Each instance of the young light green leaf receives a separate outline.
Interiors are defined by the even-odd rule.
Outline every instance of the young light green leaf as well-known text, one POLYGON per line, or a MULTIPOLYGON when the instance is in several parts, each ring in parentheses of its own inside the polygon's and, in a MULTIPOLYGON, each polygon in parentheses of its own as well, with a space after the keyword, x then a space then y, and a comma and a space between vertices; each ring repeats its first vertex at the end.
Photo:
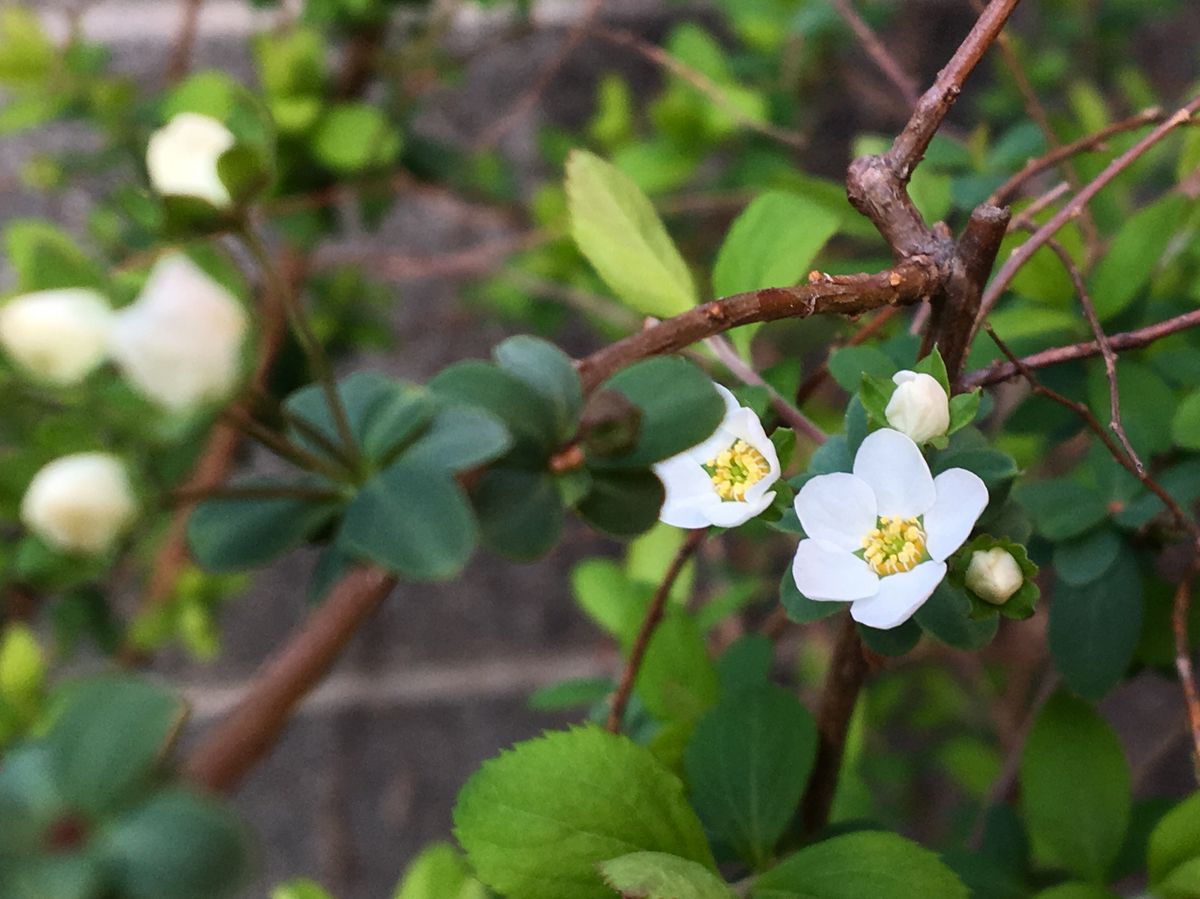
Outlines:
POLYGON ((271 899, 333 899, 329 893, 318 884, 310 880, 294 880, 276 887, 271 894, 271 899))
POLYGON ((639 851, 662 852, 695 862, 715 872, 715 864, 698 819, 685 801, 682 784, 646 750, 625 737, 590 727, 552 733, 520 744, 483 765, 462 790, 454 813, 455 833, 479 879, 501 894, 531 899, 612 899, 612 891, 603 883, 598 866, 605 861, 639 851))
POLYGON ((774 685, 766 684, 729 695, 699 721, 684 752, 684 764, 692 801, 709 834, 729 844, 743 861, 758 869, 771 857, 776 843, 796 812, 816 756, 817 734, 814 718, 792 694, 774 685))
POLYGON ((1150 886, 1155 887, 1170 877, 1175 870, 1200 858, 1200 793, 1196 793, 1182 802, 1164 816, 1150 835, 1147 857, 1150 886))
POLYGON ((969 892, 955 874, 932 852, 893 833, 868 831, 847 834, 814 844, 794 854, 777 867, 762 875, 751 889, 751 899, 863 899, 870 897, 893 899, 967 899, 969 892))
POLYGON ((1020 764, 1021 796, 1034 853, 1044 865, 1063 868, 1091 882, 1104 883, 1110 866, 1121 848, 1131 811, 1131 777, 1124 753, 1113 730, 1085 702, 1061 693, 1050 699, 1039 715, 1027 740, 1020 764))
POLYGON ((657 628, 649 644, 635 684, 636 693, 654 717, 663 722, 677 721, 694 722, 716 702, 718 694, 716 671, 707 650, 703 635, 692 617, 680 610, 668 614, 657 628))
POLYGON ((464 860, 454 847, 447 843, 435 843, 427 848, 409 865, 393 899, 487 899, 488 895, 485 887, 474 878, 464 860))
POLYGON ((1096 312, 1101 321, 1107 321, 1127 308, 1150 281, 1157 262, 1178 230, 1179 219, 1187 204, 1185 196, 1171 194, 1137 212, 1123 223, 1112 244, 1089 280, 1089 287, 1096 312))
POLYGON ((726 884, 702 865, 668 854, 653 852, 640 852, 618 857, 600 865, 604 880, 626 899, 734 899, 734 894, 726 884))
POLYGON ((566 183, 572 234, 578 246, 610 288, 631 308, 640 313, 664 318, 686 311, 697 303, 697 292, 690 272, 650 202, 630 178, 610 164, 586 151, 574 150, 568 159, 566 183))

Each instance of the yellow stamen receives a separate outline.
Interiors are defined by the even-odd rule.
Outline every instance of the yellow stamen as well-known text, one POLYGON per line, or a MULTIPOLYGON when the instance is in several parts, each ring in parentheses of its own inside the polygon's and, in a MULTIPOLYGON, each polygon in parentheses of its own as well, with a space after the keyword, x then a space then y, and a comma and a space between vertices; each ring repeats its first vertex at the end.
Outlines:
POLYGON ((720 498, 725 501, 746 501, 745 496, 748 489, 768 475, 770 471, 770 465, 760 452, 742 439, 738 439, 727 449, 720 452, 703 467, 710 476, 715 490, 720 498))
POLYGON ((926 535, 918 519, 903 519, 896 517, 879 516, 877 527, 868 532, 863 539, 863 556, 869 567, 879 575, 887 575, 910 571, 926 557, 926 535))

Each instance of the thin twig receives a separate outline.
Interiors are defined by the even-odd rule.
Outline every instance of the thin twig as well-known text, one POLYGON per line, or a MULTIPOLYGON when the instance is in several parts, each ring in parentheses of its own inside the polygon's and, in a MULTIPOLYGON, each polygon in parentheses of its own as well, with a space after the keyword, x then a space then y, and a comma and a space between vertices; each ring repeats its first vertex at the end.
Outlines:
POLYGON ((725 367, 746 385, 766 388, 768 392, 769 403, 779 419, 798 434, 806 437, 815 444, 822 445, 827 439, 827 435, 797 408, 790 403, 769 384, 748 364, 744 361, 730 341, 721 334, 708 339, 706 343, 725 367))
POLYGON ((1200 783, 1200 691, 1197 687, 1192 661, 1189 634, 1189 616, 1191 596, 1191 581, 1186 577, 1178 586, 1174 598, 1172 620, 1175 642, 1175 663, 1184 695, 1192 742, 1195 779, 1200 783))
POLYGON ((595 25, 589 30, 598 37, 615 45, 628 48, 685 81, 707 96, 742 126, 771 138, 794 149, 804 149, 808 144, 807 138, 803 135, 748 116, 728 95, 723 89, 705 74, 687 65, 658 46, 650 43, 631 31, 609 28, 595 25))
POLYGON ((650 642, 658 625, 662 620, 667 602, 674 584, 685 566, 707 535, 707 529, 697 529, 691 531, 676 553, 656 590, 631 650, 618 687, 613 697, 606 725, 608 731, 618 733, 639 671, 650 642))
POLYGON ((198 31, 199 16, 205 0, 183 0, 183 10, 181 23, 171 50, 165 73, 165 80, 168 85, 174 84, 183 78, 190 68, 198 31))
POLYGON ((830 3, 851 29, 864 50, 881 72, 898 91, 909 108, 916 106, 919 96, 917 82, 905 72, 868 24, 858 13, 849 0, 830 0, 830 3))
POLYGON ((276 455, 302 469, 323 475, 336 482, 344 480, 345 473, 325 459, 299 446, 256 420, 243 410, 235 406, 225 410, 222 415, 223 419, 276 455))
POLYGON ((1008 233, 1014 233, 1019 230, 1025 229, 1028 225, 1034 223, 1034 217, 1059 199, 1070 190, 1070 185, 1065 181, 1061 181, 1037 197, 1019 213, 1011 219, 1008 228, 1008 233))

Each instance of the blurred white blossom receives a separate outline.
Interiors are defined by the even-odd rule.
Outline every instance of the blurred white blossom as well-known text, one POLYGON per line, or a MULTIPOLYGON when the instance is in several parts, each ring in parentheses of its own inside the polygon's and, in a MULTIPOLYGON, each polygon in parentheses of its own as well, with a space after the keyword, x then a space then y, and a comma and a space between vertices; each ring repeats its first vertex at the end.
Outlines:
POLYGON ((885 409, 888 424, 919 444, 946 434, 950 424, 949 402, 947 392, 935 378, 928 374, 904 370, 893 375, 893 381, 897 386, 885 409))
POLYGON ((1002 605, 1020 589, 1024 582, 1024 574, 1015 558, 1007 551, 1000 546, 991 549, 977 551, 972 554, 965 577, 966 586, 980 598, 995 605, 1002 605))
POLYGON ((164 196, 184 196, 200 198, 219 208, 231 206, 232 199, 218 172, 218 159, 236 144, 236 137, 218 119, 195 113, 185 112, 178 114, 151 136, 148 143, 146 159, 148 174, 155 189, 164 196))
POLYGON ((34 377, 52 384, 64 386, 79 383, 107 358, 112 315, 108 301, 96 291, 82 288, 67 288, 35 292, 15 297, 0 307, 0 343, 9 356, 34 377))
POLYGON ((132 522, 136 515, 137 507, 124 465, 114 456, 96 452, 64 456, 44 466, 35 476, 28 487, 21 504, 21 519, 31 531, 58 550, 94 554, 106 551, 132 522))
POLYGON ((183 411, 197 404, 224 396, 236 385, 241 371, 242 346, 247 330, 246 315, 238 299, 183 254, 177 253, 162 258, 155 266, 137 301, 117 313, 112 335, 112 356, 128 381, 147 398, 172 411, 183 411))

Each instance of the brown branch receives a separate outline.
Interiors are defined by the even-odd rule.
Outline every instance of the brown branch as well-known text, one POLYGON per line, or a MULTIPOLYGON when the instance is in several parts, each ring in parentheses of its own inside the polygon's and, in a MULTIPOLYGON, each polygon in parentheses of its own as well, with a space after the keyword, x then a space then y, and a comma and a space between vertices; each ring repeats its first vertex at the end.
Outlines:
POLYGON ((817 718, 819 742, 815 764, 801 808, 803 830, 806 835, 816 834, 826 825, 836 791, 849 724, 868 671, 868 666, 856 624, 846 611, 824 685, 817 718))
POLYGON ((650 642, 658 625, 662 620, 667 602, 674 584, 685 566, 707 536, 707 529, 691 530, 677 552, 665 573, 652 599, 631 650, 618 687, 613 697, 606 725, 608 732, 618 733, 639 671, 650 642))
POLYGON ((205 0, 183 0, 183 10, 181 23, 171 50, 164 75, 167 85, 174 84, 182 79, 189 71, 198 33, 199 16, 205 0))
POLYGON ((361 566, 344 575, 324 601, 279 652, 264 665, 235 709, 209 733, 183 763, 183 774, 189 782, 216 791, 227 792, 235 788, 248 771, 267 753, 287 724, 297 703, 322 680, 355 632, 365 622, 396 585, 396 578, 375 566, 361 566))
POLYGON ((907 74, 864 19, 858 13, 849 0, 830 0, 830 4, 848 25, 864 50, 880 71, 896 89, 909 107, 915 107, 919 99, 917 83, 914 78, 907 74))
POLYGON ((1034 218, 1047 207, 1059 200, 1071 188, 1067 181, 1061 181, 1037 197, 1010 221, 1008 228, 1010 234, 1034 224, 1034 218))
POLYGON ((544 93, 581 43, 599 12, 604 0, 588 0, 587 5, 579 19, 571 28, 555 54, 546 64, 525 92, 494 122, 484 130, 474 144, 473 149, 477 153, 491 149, 511 128, 534 108, 544 93))
POLYGON ((722 88, 705 74, 687 65, 661 48, 647 41, 631 31, 593 26, 590 31, 602 40, 632 50, 651 62, 685 81, 705 95, 743 127, 757 132, 795 149, 804 149, 809 141, 804 135, 750 117, 733 102, 722 88))
POLYGON ((941 283, 941 273, 926 259, 917 257, 879 274, 863 274, 842 276, 816 275, 807 284, 785 288, 769 288, 736 295, 711 302, 659 323, 596 352, 579 362, 578 367, 586 391, 591 391, 612 374, 634 361, 654 355, 675 353, 692 344, 744 324, 824 314, 853 315, 886 306, 906 305, 922 300, 941 283))
POLYGON ((1192 743, 1195 778, 1200 782, 1200 691, 1197 687, 1192 661, 1189 637, 1189 616, 1191 596, 1191 581, 1186 577, 1178 586, 1174 599, 1172 617, 1175 645, 1175 663, 1184 695, 1192 743))
POLYGON ((1066 224, 1079 215, 1084 206, 1122 172, 1166 137, 1175 129, 1189 122, 1200 108, 1200 95, 1165 120, 1128 150, 1116 158, 1094 179, 1080 191, 1044 225, 1039 228, 1029 239, 1014 251, 1001 267, 984 292, 972 334, 976 333, 986 317, 1019 271, 1045 242, 1066 224))
MULTIPOLYGON (((960 383, 967 389, 1005 382, 1021 375, 1023 369, 1035 370, 1099 355, 1102 349, 1096 341, 1085 341, 1069 345, 1047 349, 1013 361, 997 361, 962 378, 960 383)), ((1140 329, 1108 335, 1108 343, 1116 351, 1140 348, 1180 331, 1200 325, 1200 310, 1195 310, 1140 329)))
POLYGON ((717 336, 708 339, 707 343, 722 364, 741 381, 748 386, 762 387, 767 390, 770 405, 780 420, 799 435, 803 435, 818 446, 827 440, 827 435, 805 415, 783 397, 748 364, 744 361, 730 342, 725 337, 717 336))
POLYGON ((992 194, 988 201, 994 205, 1005 205, 1013 201, 1027 181, 1046 170, 1082 153, 1102 151, 1108 139, 1118 134, 1163 121, 1164 114, 1160 107, 1151 107, 1120 121, 1112 123, 1101 129, 1067 144, 1059 145, 1044 155, 1030 160, 992 194))

